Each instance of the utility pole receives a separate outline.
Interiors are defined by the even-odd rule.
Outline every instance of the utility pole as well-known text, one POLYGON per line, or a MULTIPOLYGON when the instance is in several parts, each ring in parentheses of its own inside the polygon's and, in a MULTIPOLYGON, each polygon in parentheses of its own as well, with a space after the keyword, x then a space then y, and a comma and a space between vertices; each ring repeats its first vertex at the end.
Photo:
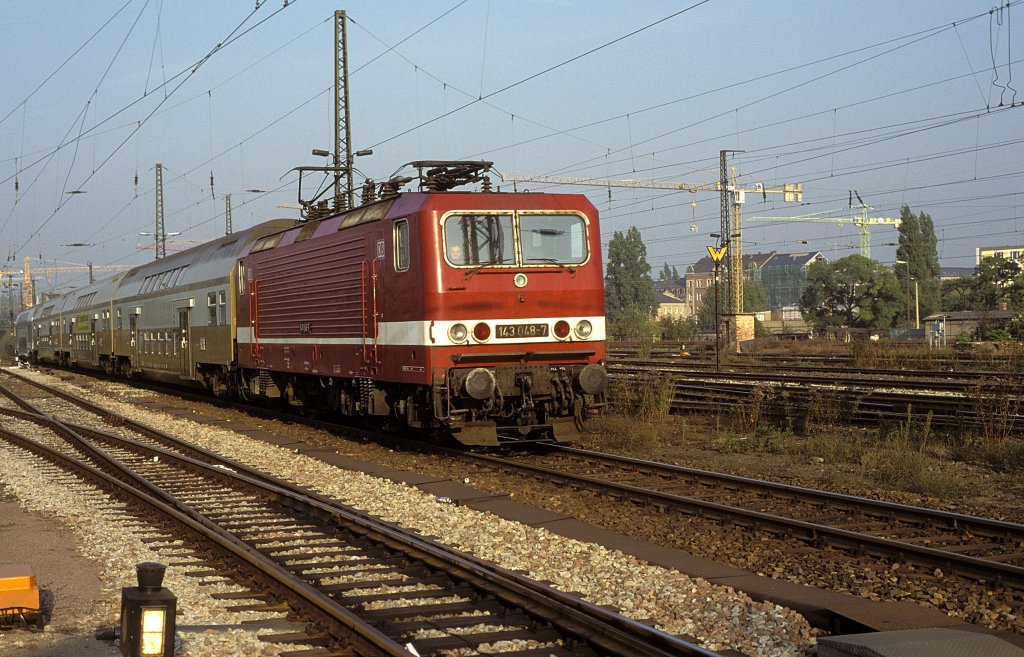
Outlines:
POLYGON ((739 227, 734 228, 730 210, 732 206, 737 209, 735 185, 731 184, 727 162, 727 154, 744 152, 737 150, 720 150, 720 178, 719 182, 720 200, 720 231, 721 239, 730 245, 728 264, 726 268, 726 275, 729 283, 726 295, 726 305, 734 315, 742 312, 742 278, 743 274, 742 259, 742 251, 739 239, 739 227))
POLYGON ((338 10, 335 14, 335 134, 334 160, 335 211, 352 208, 354 204, 353 156, 351 150, 351 135, 349 105, 349 76, 347 52, 347 26, 346 11, 338 10), (343 167, 347 178, 344 193, 341 184, 341 176, 343 167))
POLYGON ((155 168, 156 173, 155 202, 155 259, 158 260, 166 256, 166 239, 164 213, 163 172, 163 168, 161 163, 156 163, 155 168))

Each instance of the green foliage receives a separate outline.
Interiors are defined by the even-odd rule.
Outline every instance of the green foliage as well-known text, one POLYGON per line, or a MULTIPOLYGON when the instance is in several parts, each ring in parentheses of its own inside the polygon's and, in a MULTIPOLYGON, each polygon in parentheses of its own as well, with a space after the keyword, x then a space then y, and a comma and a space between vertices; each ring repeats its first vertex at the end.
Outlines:
POLYGON ((680 277, 675 266, 671 266, 666 262, 659 274, 659 281, 678 281, 680 277))
POLYGON ((695 338, 697 331, 695 323, 691 319, 677 318, 667 316, 659 319, 657 323, 660 330, 661 340, 675 341, 690 340, 695 338))
POLYGON ((715 332, 716 328, 715 316, 716 310, 716 297, 717 299, 717 309, 720 314, 727 312, 726 301, 726 292, 722 281, 718 280, 715 284, 714 288, 710 288, 704 292, 702 301, 696 311, 695 322, 698 330, 705 333, 715 332))
POLYGON ((614 314, 608 313, 608 330, 612 338, 618 340, 645 340, 649 341, 660 334, 660 328, 654 317, 650 313, 635 306, 631 306, 614 314))
POLYGON ((941 300, 940 307, 943 312, 950 312, 965 311, 971 309, 971 298, 973 286, 973 279, 963 278, 942 281, 941 288, 941 300))
POLYGON ((746 313, 765 311, 769 309, 769 305, 768 296, 764 287, 759 283, 755 281, 744 281, 743 286, 743 308, 746 313))
POLYGON ((930 216, 923 212, 915 216, 908 206, 903 205, 900 216, 902 223, 899 228, 899 244, 896 251, 896 258, 908 264, 897 263, 893 269, 904 292, 904 316, 909 324, 913 322, 915 306, 919 306, 919 310, 922 317, 947 309, 941 307, 941 269, 938 258, 937 243, 933 222, 930 216), (914 282, 917 286, 915 301, 914 282))
POLYGON ((1002 303, 1006 303, 1008 308, 1015 310, 1024 309, 1024 272, 1020 263, 1014 260, 1008 260, 1000 256, 984 258, 975 270, 975 276, 970 279, 969 309, 981 311, 998 309, 1002 303))
POLYGON ((653 320, 658 306, 657 298, 650 275, 651 268, 646 259, 646 248, 643 244, 639 230, 634 226, 629 229, 625 235, 617 231, 609 242, 605 284, 606 313, 612 336, 618 339, 626 339, 624 332, 638 332, 650 328, 648 335, 653 335, 653 325, 646 327, 640 325, 636 318, 646 316, 653 320))
POLYGON ((880 428, 879 442, 864 452, 860 458, 863 474, 883 485, 933 496, 951 498, 963 493, 962 487, 955 476, 948 473, 940 460, 931 455, 929 448, 929 441, 932 435, 930 414, 922 423, 913 421, 908 410, 908 419, 897 424, 883 424, 880 428))
POLYGON ((801 309, 806 319, 817 329, 842 326, 866 328, 888 328, 896 325, 904 308, 903 295, 893 272, 875 261, 859 255, 852 255, 830 263, 822 261, 812 263, 807 269, 807 285, 801 299, 801 309))
POLYGON ((614 381, 609 388, 610 411, 640 421, 646 422, 667 419, 674 389, 672 381, 667 377, 655 375, 642 375, 629 380, 614 381))

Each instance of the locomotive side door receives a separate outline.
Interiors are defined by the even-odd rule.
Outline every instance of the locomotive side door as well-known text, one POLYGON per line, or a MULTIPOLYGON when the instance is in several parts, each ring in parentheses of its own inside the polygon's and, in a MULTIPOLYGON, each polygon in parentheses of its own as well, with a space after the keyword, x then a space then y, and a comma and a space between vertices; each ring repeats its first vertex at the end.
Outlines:
POLYGON ((179 350, 179 372, 182 378, 192 379, 192 374, 190 340, 190 308, 187 307, 178 309, 179 329, 178 344, 179 350))

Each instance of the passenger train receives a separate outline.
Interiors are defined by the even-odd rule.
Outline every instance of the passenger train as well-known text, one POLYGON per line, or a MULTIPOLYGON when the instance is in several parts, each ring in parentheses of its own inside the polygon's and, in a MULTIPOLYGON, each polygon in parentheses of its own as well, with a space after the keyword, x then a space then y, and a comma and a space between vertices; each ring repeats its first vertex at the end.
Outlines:
POLYGON ((498 445, 504 438, 571 440, 588 416, 601 412, 607 382, 603 282, 598 212, 583 195, 492 191, 486 175, 490 162, 412 162, 419 175, 364 187, 363 204, 346 211, 311 212, 307 221, 276 218, 43 301, 18 315, 16 326, 19 354, 31 362, 103 370, 110 374, 200 385, 216 396, 275 400, 316 413, 382 419, 391 427, 419 429, 470 445, 498 445), (478 182, 480 191, 453 191, 458 185, 478 182), (401 190, 418 179, 417 191, 401 190))

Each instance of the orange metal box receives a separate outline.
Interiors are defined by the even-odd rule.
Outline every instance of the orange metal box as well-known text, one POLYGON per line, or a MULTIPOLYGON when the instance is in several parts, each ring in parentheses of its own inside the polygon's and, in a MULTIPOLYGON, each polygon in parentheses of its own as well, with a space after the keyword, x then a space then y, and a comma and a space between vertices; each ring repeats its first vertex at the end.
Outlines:
POLYGON ((0 566, 0 609, 17 609, 35 611, 39 610, 40 605, 39 592, 34 572, 30 566, 17 564, 0 566))

